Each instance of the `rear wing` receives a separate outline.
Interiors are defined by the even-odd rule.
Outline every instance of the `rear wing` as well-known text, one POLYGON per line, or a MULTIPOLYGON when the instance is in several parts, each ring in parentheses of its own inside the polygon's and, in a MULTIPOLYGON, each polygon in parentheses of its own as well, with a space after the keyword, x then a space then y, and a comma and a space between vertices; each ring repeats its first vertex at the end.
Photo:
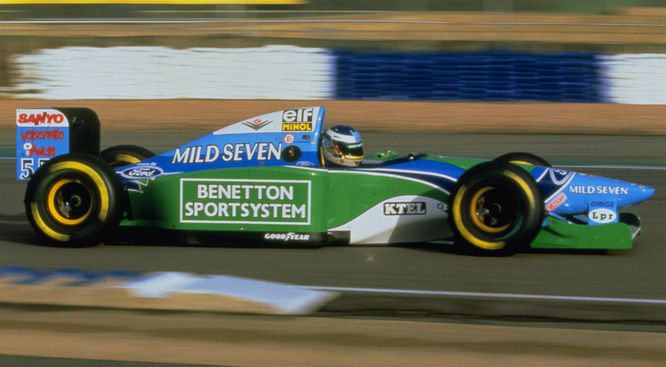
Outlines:
POLYGON ((83 152, 99 156, 100 144, 100 125, 99 118, 93 110, 86 108, 57 108, 21 109, 16 110, 16 179, 20 181, 27 181, 41 165, 53 157, 72 152, 83 152))

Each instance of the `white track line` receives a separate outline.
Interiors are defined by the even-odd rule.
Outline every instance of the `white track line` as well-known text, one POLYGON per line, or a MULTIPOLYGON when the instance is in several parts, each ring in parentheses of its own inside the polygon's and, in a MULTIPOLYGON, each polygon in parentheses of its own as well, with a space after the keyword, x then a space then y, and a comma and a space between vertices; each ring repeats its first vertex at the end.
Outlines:
POLYGON ((555 167, 562 168, 576 168, 599 169, 606 169, 629 170, 645 170, 666 171, 666 166, 657 166, 635 165, 555 165, 555 167))
POLYGON ((300 286, 315 290, 341 292, 368 293, 406 295, 419 295, 442 296, 482 298, 507 299, 534 300, 547 300, 568 301, 591 302, 621 303, 632 304, 649 304, 666 305, 666 299, 652 299, 630 298, 606 297, 568 296, 524 294, 504 293, 461 292, 453 291, 440 291, 393 289, 369 288, 328 287, 304 286, 300 286))

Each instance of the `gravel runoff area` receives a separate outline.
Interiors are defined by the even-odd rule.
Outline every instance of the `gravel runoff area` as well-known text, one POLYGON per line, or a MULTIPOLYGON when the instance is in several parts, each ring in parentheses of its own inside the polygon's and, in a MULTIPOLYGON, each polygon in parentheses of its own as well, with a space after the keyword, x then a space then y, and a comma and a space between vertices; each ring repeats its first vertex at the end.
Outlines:
POLYGON ((662 26, 665 14, 663 8, 633 8, 614 14, 595 15, 577 14, 495 12, 386 12, 351 14, 298 15, 276 19, 230 19, 220 18, 188 23, 158 23, 132 24, 127 22, 121 24, 71 23, 52 24, 29 22, 8 22, 0 24, 0 33, 4 36, 83 37, 144 37, 223 36, 296 40, 362 41, 385 42, 401 41, 406 42, 500 42, 523 43, 592 45, 640 49, 662 49, 666 41, 666 30, 662 26))
POLYGON ((22 355, 103 360, 234 366, 382 366, 516 366, 662 366, 666 356, 666 334, 649 332, 571 329, 537 326, 519 327, 488 325, 471 325, 435 322, 349 318, 238 316, 218 314, 168 313, 149 313, 134 311, 43 309, 24 310, 0 307, 0 355, 22 355))
POLYGON ((277 110, 304 106, 321 105, 327 107, 327 123, 349 123, 362 131, 432 133, 577 134, 650 135, 666 135, 666 105, 581 104, 569 103, 477 103, 320 100, 103 100, 27 100, 9 99, 0 101, 0 128, 13 130, 16 109, 55 106, 86 106, 96 111, 100 117, 103 131, 196 130, 211 130, 251 117, 277 110))

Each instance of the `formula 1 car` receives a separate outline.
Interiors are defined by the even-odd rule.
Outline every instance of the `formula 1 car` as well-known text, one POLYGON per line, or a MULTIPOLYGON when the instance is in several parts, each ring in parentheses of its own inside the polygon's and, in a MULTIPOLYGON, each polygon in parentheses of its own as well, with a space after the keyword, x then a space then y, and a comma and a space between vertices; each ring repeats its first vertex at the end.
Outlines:
POLYGON ((324 107, 307 107, 274 112, 240 121, 159 155, 137 146, 114 146, 99 153, 99 120, 90 109, 62 108, 17 111, 17 178, 29 180, 25 196, 25 207, 29 221, 36 232, 51 243, 61 246, 93 246, 118 227, 152 227, 167 230, 208 233, 279 243, 323 245, 331 243, 358 244, 384 244, 419 243, 449 239, 478 252, 508 254, 525 247, 556 249, 629 249, 640 230, 639 216, 619 210, 648 199, 655 193, 651 187, 551 167, 547 161, 529 153, 510 153, 491 160, 422 154, 400 156, 385 151, 355 168, 330 167, 324 160, 319 143, 323 132, 325 111, 324 107), (44 142, 60 145, 45 148, 44 142))

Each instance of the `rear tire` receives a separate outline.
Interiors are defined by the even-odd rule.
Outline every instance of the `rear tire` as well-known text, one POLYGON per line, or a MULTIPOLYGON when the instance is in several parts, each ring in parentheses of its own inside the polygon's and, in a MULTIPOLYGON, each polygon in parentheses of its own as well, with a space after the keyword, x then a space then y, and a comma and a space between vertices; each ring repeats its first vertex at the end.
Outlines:
POLYGON ((462 175, 449 200, 449 216, 450 226, 456 236, 456 241, 479 253, 487 254, 508 255, 528 246, 540 230, 544 216, 544 207, 543 198, 535 181, 526 171, 519 167, 509 163, 486 162, 473 167, 462 175))
POLYGON ((113 170, 101 159, 85 153, 71 153, 53 158, 43 165, 29 181, 24 202, 28 219, 35 231, 52 244, 61 247, 84 247, 97 245, 107 233, 117 227, 122 215, 122 190, 120 181, 113 170))
POLYGON ((522 164, 527 165, 549 167, 553 166, 548 162, 548 161, 541 157, 537 155, 531 153, 523 152, 510 152, 502 155, 494 159, 493 162, 498 163, 510 163, 518 165, 522 164))
POLYGON ((126 165, 135 164, 145 159, 155 156, 153 152, 143 147, 135 145, 117 145, 119 146, 114 146, 104 149, 100 154, 101 159, 113 168, 114 168, 126 165))

